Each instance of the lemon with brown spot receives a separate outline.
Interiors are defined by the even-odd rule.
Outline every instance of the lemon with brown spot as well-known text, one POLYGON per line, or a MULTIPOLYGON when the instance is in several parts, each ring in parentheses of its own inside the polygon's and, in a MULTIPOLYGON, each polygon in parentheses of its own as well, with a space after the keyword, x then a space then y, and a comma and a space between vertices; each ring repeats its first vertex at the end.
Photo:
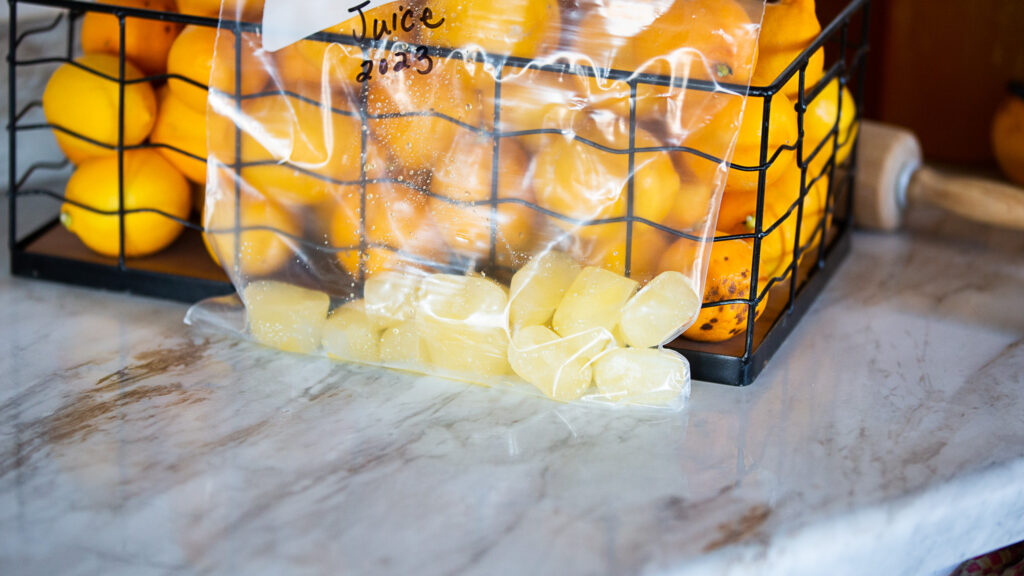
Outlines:
MULTIPOLYGON (((703 301, 706 305, 729 300, 749 298, 751 270, 753 259, 753 249, 749 240, 741 239, 715 242, 708 265, 703 301)), ((743 333, 747 327, 749 306, 743 303, 703 307, 696 320, 683 334, 688 339, 706 342, 723 342, 743 333)), ((769 300, 765 298, 756 308, 755 319, 762 314, 769 300)))

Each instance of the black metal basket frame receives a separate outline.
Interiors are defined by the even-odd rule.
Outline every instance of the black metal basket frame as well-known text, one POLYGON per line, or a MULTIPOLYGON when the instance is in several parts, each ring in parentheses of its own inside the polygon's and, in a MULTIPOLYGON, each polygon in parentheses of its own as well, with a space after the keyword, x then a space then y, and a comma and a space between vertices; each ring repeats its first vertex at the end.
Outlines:
MULTIPOLYGON (((856 154, 837 184, 836 155, 842 146, 839 114, 828 135, 811 150, 805 151, 804 112, 833 80, 839 80, 837 110, 842 110, 843 89, 855 73, 856 102, 862 100, 869 0, 853 0, 769 86, 745 86, 559 63, 539 64, 531 59, 429 47, 431 56, 469 58, 493 66, 495 72, 492 128, 474 126, 435 111, 372 115, 367 108, 367 85, 363 83, 358 111, 331 108, 333 113, 359 118, 362 125, 360 179, 342 182, 310 171, 308 175, 342 185, 361 186, 359 246, 330 247, 263 226, 242 226, 240 205, 242 194, 240 178, 235 177, 235 226, 205 233, 234 233, 237 266, 242 231, 270 230, 314 250, 332 252, 360 250, 360 281, 364 275, 368 248, 396 250, 391 246, 367 242, 365 226, 366 185, 380 183, 398 184, 453 204, 491 207, 491 263, 495 259, 498 205, 509 203, 524 205, 540 213, 580 226, 626 223, 625 274, 631 274, 633 224, 645 225, 680 238, 699 241, 703 238, 633 215, 635 154, 658 152, 693 154, 719 164, 721 159, 686 146, 635 147, 637 86, 665 86, 708 91, 723 89, 748 96, 748 107, 762 100, 762 135, 759 166, 728 165, 731 170, 759 172, 754 230, 749 233, 715 237, 714 242, 749 240, 754 244, 749 297, 705 303, 704 307, 742 305, 748 308, 742 355, 703 350, 681 339, 671 345, 689 357, 694 378, 736 385, 750 384, 821 290, 849 248, 856 154), (499 198, 497 173, 500 142, 506 138, 538 134, 563 134, 558 128, 503 132, 500 128, 502 74, 506 68, 524 68, 622 81, 630 86, 628 148, 612 148, 574 134, 574 140, 608 153, 628 155, 626 216, 582 221, 516 198, 499 198), (473 202, 455 200, 399 179, 366 177, 368 121, 405 116, 436 116, 493 139, 492 188, 490 199, 473 202), (764 222, 766 173, 784 150, 794 151, 801 171, 801 194, 775 222, 764 222), (770 115, 773 99, 796 76, 800 88, 796 103, 798 140, 769 151, 770 115), (796 214, 792 262, 777 276, 758 286, 762 240, 796 214), (824 177, 829 183, 824 212, 806 245, 800 245, 805 195, 824 177), (775 286, 788 282, 788 303, 755 343, 756 311, 775 286), (806 86, 807 67, 812 55, 830 42, 839 41, 839 57, 814 86, 806 86), (814 249, 817 256, 803 283, 798 282, 800 257, 814 249), (810 164, 832 141, 831 155, 819 174, 808 174, 810 164), (861 19, 861 37, 851 55, 849 39, 851 23, 858 15, 861 19), (841 190, 843 206, 836 208, 841 190), (830 242, 830 225, 836 229, 830 242)), ((118 107, 118 145, 100 143, 66 128, 48 123, 18 123, 42 102, 35 100, 17 110, 17 68, 25 66, 69 63, 118 84, 121 103, 128 84, 176 79, 207 90, 206 86, 178 75, 164 74, 125 80, 125 52, 119 57, 119 77, 111 77, 74 62, 75 20, 86 12, 104 12, 119 19, 120 45, 124 45, 127 18, 142 18, 231 30, 235 43, 235 93, 220 95, 232 99, 239 110, 244 100, 282 93, 319 106, 324 104, 298 94, 276 90, 241 94, 243 32, 260 33, 258 23, 232 21, 69 0, 9 0, 11 28, 9 54, 9 240, 12 274, 28 276, 189 301, 232 291, 229 283, 164 274, 128 267, 124 254, 126 214, 153 212, 202 233, 202 226, 155 209, 124 209, 124 151, 142 148, 165 148, 203 162, 207 159, 163 143, 124 144, 124 105, 118 107), (62 194, 43 189, 23 189, 34 171, 64 169, 69 162, 35 162, 19 178, 16 160, 18 132, 55 130, 117 152, 119 171, 119 210, 103 211, 72 201, 79 207, 99 214, 119 216, 119 255, 115 266, 31 253, 26 249, 43 233, 57 224, 53 221, 19 241, 17 237, 17 197, 38 195, 67 203, 62 194), (27 36, 56 30, 67 13, 67 43, 65 56, 18 60, 17 47, 27 36), (33 4, 66 10, 49 24, 17 33, 17 4, 33 4)), ((360 46, 366 54, 372 48, 388 48, 383 42, 360 42, 350 36, 320 32, 308 39, 360 46)), ((233 170, 237 176, 245 168, 270 163, 241 161, 242 132, 236 125, 233 170)), ((846 137, 856 137, 853 129, 846 137)))

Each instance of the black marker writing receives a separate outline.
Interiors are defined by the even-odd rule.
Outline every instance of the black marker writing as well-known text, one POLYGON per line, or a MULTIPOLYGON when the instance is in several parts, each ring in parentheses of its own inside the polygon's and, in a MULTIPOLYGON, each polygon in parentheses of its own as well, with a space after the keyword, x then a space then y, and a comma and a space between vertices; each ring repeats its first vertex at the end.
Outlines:
MULTIPOLYGON (((358 12, 360 24, 360 30, 352 29, 352 35, 355 40, 362 41, 367 39, 368 32, 372 30, 373 40, 379 40, 396 32, 400 29, 406 32, 410 32, 416 28, 413 9, 399 6, 397 11, 391 13, 390 18, 379 19, 374 17, 372 24, 368 25, 366 14, 363 10, 371 4, 370 0, 366 0, 349 8, 348 12, 358 12)), ((430 8, 424 7, 420 14, 418 20, 422 25, 430 29, 436 29, 445 22, 444 16, 435 22, 433 13, 430 8)))

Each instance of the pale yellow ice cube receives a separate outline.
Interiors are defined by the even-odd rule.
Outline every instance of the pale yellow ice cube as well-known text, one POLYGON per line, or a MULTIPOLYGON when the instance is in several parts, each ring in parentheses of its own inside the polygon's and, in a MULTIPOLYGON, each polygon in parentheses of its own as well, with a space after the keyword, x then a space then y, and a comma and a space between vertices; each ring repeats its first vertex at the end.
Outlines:
POLYGON ((689 277, 677 271, 667 271, 658 275, 628 301, 623 309, 619 322, 619 329, 627 345, 640 348, 650 348, 665 343, 698 315, 701 307, 701 299, 695 292, 689 277))
POLYGON ((549 397, 558 401, 567 402, 581 398, 592 385, 592 373, 591 360, 613 342, 609 334, 602 330, 594 330, 563 338, 545 326, 529 326, 516 331, 509 349, 509 362, 514 372, 549 397))
POLYGON ((380 329, 367 316, 363 300, 354 300, 338 308, 331 313, 324 325, 322 343, 324 350, 330 358, 367 363, 380 362, 380 329))
POLYGON ((309 354, 316 351, 320 344, 322 331, 330 305, 330 299, 327 294, 276 281, 256 281, 248 284, 243 291, 243 300, 246 307, 249 330, 255 339, 264 345, 290 352, 309 354))
POLYGON ((689 366, 686 360, 676 353, 662 349, 638 348, 617 348, 602 355, 594 362, 594 379, 602 400, 618 403, 652 406, 663 406, 685 401, 688 397, 690 389, 689 366))
POLYGON ((617 324, 623 307, 637 289, 638 283, 632 279, 598 267, 587 267, 575 278, 555 312, 552 322, 552 327, 560 336, 567 336, 594 329, 605 329, 611 334, 617 324))
POLYGON ((513 275, 510 286, 510 306, 509 319, 512 326, 517 327, 548 324, 562 299, 581 269, 578 263, 570 255, 556 251, 551 251, 536 257, 513 275))
POLYGON ((381 361, 388 363, 425 363, 427 359, 427 353, 425 344, 420 337, 414 320, 407 320, 384 329, 381 335, 380 344, 381 361))
POLYGON ((424 276, 411 272, 383 271, 372 275, 366 281, 364 287, 364 299, 366 311, 369 318, 376 323, 379 328, 384 329, 414 318, 418 292, 424 276))
POLYGON ((505 310, 508 303, 507 292, 503 286, 485 278, 442 274, 427 276, 423 282, 416 311, 416 328, 426 346, 430 363, 439 368, 466 374, 483 375, 500 375, 509 373, 507 353, 509 339, 505 323, 505 310))

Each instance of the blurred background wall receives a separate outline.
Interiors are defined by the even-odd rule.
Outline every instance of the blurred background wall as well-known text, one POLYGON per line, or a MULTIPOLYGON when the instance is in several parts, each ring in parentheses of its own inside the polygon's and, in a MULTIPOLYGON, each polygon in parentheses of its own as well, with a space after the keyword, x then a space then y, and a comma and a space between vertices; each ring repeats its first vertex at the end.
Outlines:
MULTIPOLYGON (((872 51, 869 57, 864 110, 866 116, 911 128, 919 135, 929 161, 974 168, 995 168, 990 139, 991 120, 996 107, 1005 94, 1008 80, 1024 81, 1024 0, 872 0, 872 51)), ((824 26, 846 3, 842 0, 818 0, 819 15, 824 26)))

